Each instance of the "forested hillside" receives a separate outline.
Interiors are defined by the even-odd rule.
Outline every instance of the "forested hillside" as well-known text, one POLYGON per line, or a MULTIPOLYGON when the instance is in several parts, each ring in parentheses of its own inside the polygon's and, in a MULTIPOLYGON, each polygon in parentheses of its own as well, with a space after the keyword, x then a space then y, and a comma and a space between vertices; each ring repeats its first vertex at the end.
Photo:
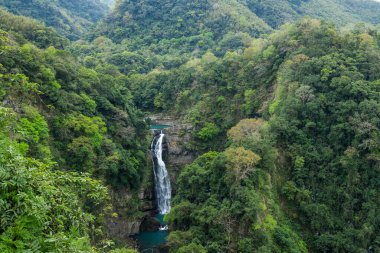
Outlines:
POLYGON ((0 0, 0 6, 9 11, 15 14, 31 17, 44 23, 46 26, 53 27, 62 35, 70 39, 77 39, 87 31, 88 31, 93 24, 104 16, 108 11, 108 6, 106 2, 98 0, 57 0, 53 1, 49 0, 0 0))
POLYGON ((328 0, 292 1, 285 0, 275 1, 270 0, 260 1, 252 0, 244 1, 240 0, 206 1, 143 1, 129 0, 127 1, 118 1, 113 11, 83 40, 77 42, 74 46, 74 53, 92 65, 104 62, 118 66, 120 71, 127 75, 138 73, 146 73, 156 68, 163 68, 168 69, 182 65, 191 58, 200 57, 209 51, 218 57, 223 56, 226 52, 243 50, 250 45, 252 39, 269 34, 283 24, 296 21, 305 16, 329 20, 342 27, 352 28, 357 22, 379 23, 380 4, 370 1, 328 0))
MULTIPOLYGON (((270 0, 259 1, 255 0, 230 0, 216 1, 212 0, 202 1, 146 1, 127 0, 118 2, 115 10, 96 29, 95 35, 104 35, 116 42, 127 39, 131 47, 138 47, 147 46, 154 51, 166 54, 181 47, 184 52, 191 52, 196 49, 201 50, 213 49, 217 53, 221 45, 234 41, 239 46, 244 40, 244 36, 257 37, 262 34, 270 32, 272 28, 277 28, 284 23, 296 21, 306 15, 313 17, 326 19, 341 25, 362 21, 375 24, 380 22, 380 17, 375 14, 380 12, 380 4, 370 1, 341 0, 337 1, 329 0, 312 0, 308 1, 298 0, 282 0, 278 1, 270 0)), ((236 49, 236 45, 227 47, 236 49)))
POLYGON ((247 0, 246 3, 247 7, 261 18, 272 27, 278 28, 281 25, 287 22, 293 22, 297 19, 301 18, 306 15, 311 17, 330 20, 339 25, 345 25, 362 21, 364 22, 376 24, 380 22, 380 17, 375 13, 378 13, 380 9, 379 5, 376 1, 358 0, 281 0, 277 1, 273 0, 247 0))
POLYGON ((175 108, 181 113, 187 110, 187 116, 199 130, 194 134, 201 148, 221 151, 207 153, 183 170, 178 181, 178 190, 173 209, 168 218, 169 223, 176 231, 171 233, 169 242, 173 249, 183 250, 191 248, 205 252, 365 252, 370 249, 376 252, 379 248, 379 217, 376 210, 379 206, 378 190, 379 148, 379 89, 380 51, 378 45, 379 31, 359 29, 351 33, 340 34, 332 25, 314 20, 304 20, 296 25, 286 26, 265 40, 258 40, 241 55, 233 54, 227 55, 221 60, 207 61, 203 59, 200 63, 185 67, 178 72, 157 74, 138 83, 137 87, 142 87, 142 83, 150 83, 146 91, 161 87, 160 98, 166 108, 175 108), (153 80, 168 80, 179 85, 187 78, 193 82, 183 82, 189 86, 176 89, 184 91, 173 101, 176 91, 165 85, 157 85, 153 80), (243 121, 229 130, 226 151, 216 140, 224 138, 225 131, 241 118, 254 117, 243 121))
POLYGON ((164 232, 163 245, 158 243, 154 250, 167 253, 245 253, 304 253, 309 252, 380 253, 380 173, 380 4, 373 1, 357 0, 194 0, 152 0, 148 1, 128 0, 56 0, 0 1, 4 10, 0 10, 0 252, 96 252, 133 253, 137 247, 135 233, 148 232, 149 244, 157 240, 149 233, 164 232), (166 212, 157 216, 157 183, 165 177, 166 212), (149 131, 150 118, 167 118, 173 128, 155 132, 149 131), (173 152, 177 160, 185 160, 186 166, 170 167, 173 152), (164 173, 162 179, 156 171, 157 165, 164 173), (173 139, 165 133, 175 133, 173 139))
POLYGON ((69 53, 52 47, 58 42, 66 40, 57 35, 54 31, 26 18, 20 18, 1 12, 1 19, 10 19, 9 26, 3 21, 0 32, 0 94, 1 98, 0 115, 1 128, 0 167, 1 188, 0 195, 1 210, 0 237, 0 252, 7 252, 61 252, 90 252, 95 251, 91 243, 100 247, 107 247, 104 220, 112 209, 109 200, 107 185, 132 189, 138 188, 143 174, 145 160, 144 139, 145 124, 132 104, 130 91, 124 87, 125 77, 112 67, 95 70, 84 68, 69 53))

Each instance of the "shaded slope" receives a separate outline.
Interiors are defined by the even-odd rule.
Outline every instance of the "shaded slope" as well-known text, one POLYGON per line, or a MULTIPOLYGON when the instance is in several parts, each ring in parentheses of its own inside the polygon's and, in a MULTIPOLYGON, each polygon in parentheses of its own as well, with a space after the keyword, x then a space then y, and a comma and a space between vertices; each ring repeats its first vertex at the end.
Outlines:
POLYGON ((95 22, 101 18, 108 12, 108 6, 98 0, 58 0, 54 1, 46 0, 38 1, 40 0, 14 0, 10 1, 6 0, 0 0, 0 6, 2 6, 7 10, 15 14, 22 15, 34 18, 44 23, 48 26, 54 27, 58 32, 71 39, 76 39, 90 28, 93 24, 95 22))
POLYGON ((330 20, 339 25, 346 25, 350 23, 365 22, 376 24, 380 22, 379 14, 380 10, 380 4, 376 2, 363 0, 283 0, 248 0, 241 2, 245 2, 248 8, 272 27, 277 28, 281 25, 288 22, 293 22, 300 18, 307 16, 315 18, 330 20))
POLYGON ((245 33, 255 36, 271 31, 270 27, 242 4, 237 1, 184 1, 186 0, 174 1, 169 0, 161 1, 155 0, 150 2, 134 1, 122 1, 118 2, 114 12, 107 17, 104 23, 100 24, 92 36, 93 38, 100 35, 105 35, 116 42, 120 42, 125 39, 128 39, 130 46, 137 48, 143 46, 156 45, 157 51, 169 52, 168 47, 178 48, 178 51, 185 47, 185 51, 190 52, 197 49, 201 50, 212 48, 228 34, 245 33))
POLYGON ((336 0, 234 0, 217 1, 213 0, 201 1, 175 1, 169 0, 161 1, 155 0, 149 1, 126 0, 117 2, 115 9, 94 32, 91 37, 94 38, 103 34, 118 43, 127 38, 129 46, 138 48, 142 46, 151 45, 163 54, 170 51, 168 47, 178 48, 183 47, 188 51, 207 49, 214 49, 218 47, 218 43, 227 38, 231 40, 242 40, 241 36, 237 36, 238 33, 246 33, 253 37, 270 32, 272 28, 276 28, 285 23, 295 21, 305 16, 330 20, 340 25, 361 22, 378 23, 380 19, 377 15, 380 11, 380 4, 372 1, 336 0))

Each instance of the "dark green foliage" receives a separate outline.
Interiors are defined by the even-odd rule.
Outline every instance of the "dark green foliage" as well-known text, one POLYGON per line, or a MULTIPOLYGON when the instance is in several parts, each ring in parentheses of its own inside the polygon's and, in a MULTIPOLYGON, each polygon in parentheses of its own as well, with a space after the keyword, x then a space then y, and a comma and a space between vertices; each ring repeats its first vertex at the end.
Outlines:
POLYGON ((210 48, 210 43, 214 44, 230 32, 245 32, 251 35, 257 35, 270 30, 269 27, 252 13, 246 11, 243 5, 236 1, 222 1, 215 3, 212 1, 156 1, 142 2, 133 0, 129 1, 119 1, 115 10, 98 29, 97 33, 105 35, 120 43, 123 39, 129 39, 133 42, 132 47, 140 47, 143 45, 152 45, 151 49, 155 52, 162 54, 162 50, 170 54, 169 47, 177 49, 184 47, 190 52, 197 48, 201 49, 206 48, 210 48))
MULTIPOLYGON (((250 46, 253 38, 268 34, 273 28, 277 28, 287 22, 293 22, 307 15, 333 21, 342 26, 362 21, 374 23, 380 22, 375 14, 380 11, 380 4, 362 1, 360 3, 347 0, 338 2, 331 0, 301 1, 296 0, 292 1, 283 0, 279 1, 270 0, 258 1, 254 0, 244 1, 240 0, 206 1, 146 1, 126 0, 117 2, 115 8, 87 37, 88 41, 79 41, 70 48, 75 54, 80 56, 83 63, 92 67, 105 64, 115 65, 124 74, 148 73, 154 69, 168 69, 177 68, 190 59, 201 56, 209 51, 218 56, 222 56, 231 51, 241 51, 250 46)), ((247 110, 253 110, 252 106, 248 105, 247 110)))
POLYGON ((379 16, 377 14, 380 10, 380 5, 374 1, 356 0, 343 0, 341 1, 327 0, 248 0, 246 2, 247 7, 259 17, 272 27, 277 29, 281 25, 288 22, 293 22, 306 15, 311 17, 329 20, 340 25, 346 25, 350 23, 356 23, 361 21, 376 24, 380 22, 379 16))
MULTIPOLYGON (((195 64, 189 63, 181 68, 182 77, 176 74, 178 80, 191 73, 187 86, 177 88, 180 92, 165 89, 166 85, 159 85, 160 89, 155 94, 172 94, 161 101, 175 104, 167 106, 161 104, 161 108, 177 108, 179 113, 192 121, 199 130, 194 136, 205 137, 211 128, 210 118, 221 129, 222 136, 228 127, 225 123, 230 118, 232 124, 249 113, 261 112, 263 117, 270 120, 260 132, 260 120, 245 120, 228 132, 232 147, 242 146, 263 157, 255 167, 245 158, 257 159, 244 149, 238 148, 231 152, 229 148, 222 154, 208 153, 183 170, 178 181, 178 188, 173 210, 167 219, 176 231, 169 238, 174 248, 194 242, 203 246, 210 252, 243 251, 252 252, 285 252, 292 249, 306 250, 302 245, 315 252, 364 252, 370 249, 378 250, 379 220, 375 210, 379 208, 378 194, 379 142, 379 108, 380 51, 378 46, 376 30, 358 26, 353 32, 341 34, 329 23, 306 19, 294 25, 284 27, 266 40, 258 40, 241 55, 228 54, 221 60, 200 60, 195 64), (261 208, 248 206, 254 203, 259 204, 262 198, 271 200, 267 214, 260 225, 255 225, 261 208), (302 230, 288 227, 285 216, 302 226, 302 230), (223 229, 225 215, 238 225, 223 229), (228 237, 228 231, 234 231, 233 235, 241 233, 239 238, 228 237), (242 225, 253 224, 254 230, 250 232, 242 225), (302 232, 306 245, 296 236, 302 232), (285 213, 278 212, 279 202, 285 213), (276 190, 268 191, 270 185, 274 185, 276 190), (271 174, 270 184, 265 176, 271 174), (240 196, 244 205, 240 206, 240 196), (278 152, 273 151, 274 145, 278 152), (246 108, 253 109, 237 111, 246 108)), ((153 73, 146 76, 147 80, 153 76, 160 81, 160 74, 153 73)), ((220 143, 215 138, 213 144, 220 143)))
POLYGON ((28 41, 32 41, 36 45, 41 48, 45 48, 49 46, 53 46, 57 48, 64 48, 67 44, 67 40, 61 37, 54 29, 46 27, 34 20, 26 17, 15 16, 7 12, 0 9, 0 29, 9 32, 20 44, 24 44, 28 41), (19 35, 22 34, 22 36, 19 35))
POLYGON ((102 67, 96 71, 80 65, 70 53, 53 47, 57 41, 65 41, 53 31, 30 19, 14 16, 2 11, 1 18, 5 21, 0 32, 0 179, 1 183, 0 196, 0 252, 96 252, 95 246, 100 246, 107 251, 112 243, 105 241, 107 236, 103 227, 109 209, 107 185, 117 188, 127 188, 132 191, 139 188, 144 174, 145 156, 145 134, 146 126, 141 118, 141 114, 132 104, 130 91, 125 87, 126 77, 119 73, 102 67), (48 40, 40 40, 39 36, 33 37, 31 31, 47 32, 48 40))
MULTIPOLYGON (((29 157, 28 146, 32 153, 42 148, 33 147, 36 143, 45 144, 43 140, 48 137, 47 125, 42 116, 33 108, 28 108, 26 117, 21 117, 10 108, 0 107, 1 126, 0 137, 0 178, 1 182, 0 193, 0 251, 5 252, 21 252, 25 251, 38 252, 54 252, 58 250, 74 252, 93 252, 89 241, 103 236, 101 225, 104 215, 104 208, 107 202, 107 189, 98 181, 90 179, 89 175, 56 171, 52 170, 54 165, 51 161, 48 154, 31 155, 41 157, 45 162, 29 157)), ((49 146, 43 146, 48 153, 49 146)))
MULTIPOLYGON (((284 193, 300 214, 300 221, 308 225, 314 236, 312 246, 319 251, 361 252, 371 247, 377 248, 376 242, 380 224, 373 212, 379 204, 376 194, 378 175, 377 148, 380 123, 377 116, 379 112, 379 66, 380 53, 373 38, 367 34, 341 36, 324 25, 312 27, 312 33, 319 34, 319 40, 312 40, 308 31, 308 50, 298 50, 287 64, 286 95, 275 110, 271 125, 279 146, 283 149, 290 162, 289 181, 283 189, 284 193), (301 197, 306 190, 311 197, 305 198, 301 197), (321 50, 313 50, 316 46, 321 50)), ((305 30, 300 28, 296 37, 303 38, 305 30)))
MULTIPOLYGON (((145 126, 131 103, 130 92, 124 87, 125 79, 119 72, 109 74, 99 68, 99 72, 82 67, 69 53, 51 47, 45 50, 41 50, 30 44, 16 45, 9 47, 4 46, 10 41, 3 46, 1 59, 3 79, 10 80, 10 85, 17 81, 7 76, 11 69, 17 73, 17 77, 22 78, 19 83, 29 82, 30 86, 9 90, 3 98, 15 106, 21 106, 26 103, 39 103, 37 99, 44 99, 40 109, 48 116, 51 136, 55 139, 50 141, 54 157, 59 163, 61 167, 71 170, 91 172, 96 175, 105 177, 116 186, 137 186, 140 181, 144 157, 141 153, 141 142, 135 140, 139 138, 143 139, 145 126), (29 92, 25 88, 34 90, 35 95, 29 92), (27 101, 23 96, 30 96, 27 101)), ((40 136, 33 136, 33 124, 26 119, 20 127, 24 128, 31 142, 35 142, 40 136)), ((3 39, 7 40, 6 33, 3 39)))
POLYGON ((246 48, 250 37, 256 37, 270 32, 272 28, 277 28, 288 22, 293 22, 307 15, 313 17, 333 21, 343 26, 348 24, 362 21, 376 24, 380 21, 377 14, 380 10, 380 4, 363 0, 359 1, 345 0, 340 1, 326 0, 309 1, 305 0, 282 0, 278 1, 272 0, 229 0, 215 1, 211 0, 199 1, 185 1, 159 0, 149 1, 125 0, 117 2, 114 11, 103 20, 91 34, 89 38, 92 40, 100 36, 105 36, 117 43, 127 42, 130 51, 134 52, 143 50, 158 55, 182 56, 187 58, 200 55, 208 50, 219 56, 229 51, 246 48))
MULTIPOLYGON (((192 164, 183 169, 178 180, 178 189, 173 208, 167 219, 170 225, 175 231, 170 234, 169 241, 172 252, 307 252, 305 244, 296 231, 289 227, 288 222, 283 216, 277 205, 277 200, 270 185, 270 177, 267 171, 269 169, 265 164, 260 162, 261 158, 251 151, 241 147, 235 147, 239 143, 233 143, 233 146, 222 153, 210 152, 200 157, 192 164)), ((250 146, 257 147, 258 142, 252 142, 250 146)), ((245 134, 245 138, 254 137, 245 134)), ((263 136, 266 140, 269 136, 263 136)))
POLYGON ((93 23, 100 19, 107 13, 108 9, 107 5, 98 0, 58 0, 54 1, 46 0, 0 0, 0 6, 3 6, 7 10, 15 14, 31 17, 44 23, 48 26, 54 28, 69 39, 76 39, 91 27, 93 23))

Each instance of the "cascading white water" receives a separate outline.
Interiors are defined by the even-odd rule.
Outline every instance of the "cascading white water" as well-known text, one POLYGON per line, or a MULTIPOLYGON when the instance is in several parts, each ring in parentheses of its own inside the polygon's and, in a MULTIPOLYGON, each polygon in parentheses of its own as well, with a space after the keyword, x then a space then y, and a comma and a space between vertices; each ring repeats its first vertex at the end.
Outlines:
POLYGON ((163 140, 165 135, 161 132, 162 133, 153 139, 151 150, 152 149, 154 165, 155 188, 156 192, 156 197, 158 206, 158 210, 160 214, 165 214, 169 213, 170 209, 171 193, 171 188, 170 179, 166 167, 165 163, 163 160, 163 146, 162 148, 163 140))

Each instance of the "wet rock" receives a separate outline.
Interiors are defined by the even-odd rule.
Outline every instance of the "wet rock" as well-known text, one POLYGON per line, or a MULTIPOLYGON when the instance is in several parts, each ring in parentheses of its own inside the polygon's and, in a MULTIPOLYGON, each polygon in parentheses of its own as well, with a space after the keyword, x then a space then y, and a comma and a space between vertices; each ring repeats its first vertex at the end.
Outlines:
POLYGON ((153 200, 146 200, 148 201, 144 201, 143 206, 143 211, 145 212, 149 212, 149 213, 155 210, 156 208, 155 204, 153 200))
POLYGON ((141 232, 149 232, 158 231, 161 225, 159 220, 157 218, 149 216, 147 216, 143 221, 141 224, 140 229, 141 232))

